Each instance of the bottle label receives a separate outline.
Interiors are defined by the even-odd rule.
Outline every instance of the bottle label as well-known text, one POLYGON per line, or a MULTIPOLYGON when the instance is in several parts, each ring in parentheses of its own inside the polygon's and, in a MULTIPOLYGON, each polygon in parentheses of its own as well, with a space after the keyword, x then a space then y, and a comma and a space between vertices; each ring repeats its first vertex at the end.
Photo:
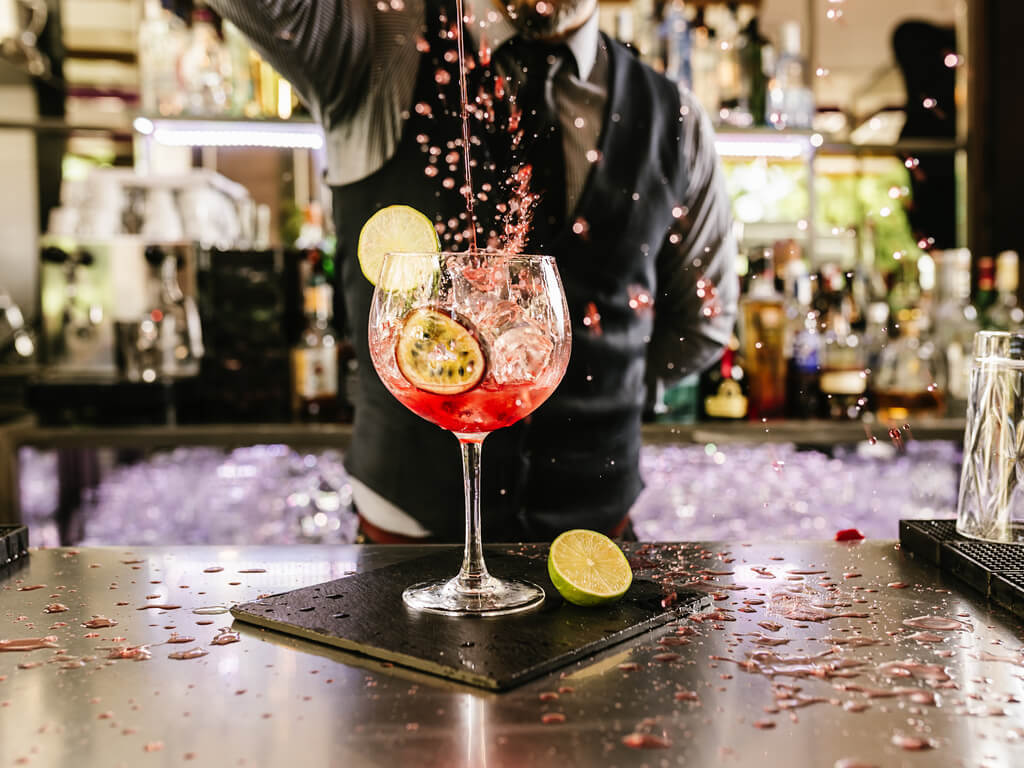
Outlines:
POLYGON ((863 370, 837 370, 821 372, 820 387, 821 391, 828 394, 851 395, 858 395, 863 393, 866 389, 867 380, 863 370))
POLYGON ((295 393, 303 398, 308 399, 337 396, 338 392, 338 350, 336 346, 293 350, 293 366, 295 374, 295 393))

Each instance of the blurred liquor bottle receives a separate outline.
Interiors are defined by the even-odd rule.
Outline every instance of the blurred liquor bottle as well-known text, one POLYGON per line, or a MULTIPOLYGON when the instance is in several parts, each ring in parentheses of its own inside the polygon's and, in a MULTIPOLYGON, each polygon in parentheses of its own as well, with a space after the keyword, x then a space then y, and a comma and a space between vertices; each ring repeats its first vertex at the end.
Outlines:
POLYGON ((691 60, 692 40, 690 25, 683 0, 671 0, 665 7, 662 25, 664 31, 665 75, 682 87, 692 90, 692 64, 691 60))
POLYGON ((933 339, 944 367, 946 386, 951 408, 961 412, 965 407, 968 394, 970 358, 974 335, 980 328, 978 312, 970 302, 971 280, 971 253, 967 248, 933 252, 937 276, 936 281, 937 295, 932 316, 933 339))
POLYGON ((718 62, 720 50, 718 46, 714 30, 706 24, 704 7, 700 7, 697 11, 693 26, 691 49, 691 65, 692 81, 691 90, 694 96, 713 120, 717 122, 721 99, 718 62))
POLYGON ((717 120, 724 123, 747 128, 752 122, 748 110, 748 102, 745 96, 746 89, 742 78, 741 43, 741 22, 738 17, 736 9, 725 6, 712 6, 711 10, 715 11, 716 29, 718 44, 717 70, 719 94, 719 99, 717 120))
POLYGON ((865 350, 860 337, 852 328, 853 304, 849 291, 839 280, 832 282, 828 296, 828 309, 825 316, 822 352, 822 362, 819 383, 821 395, 821 416, 834 420, 855 420, 859 418, 867 405, 867 375, 865 362, 865 350))
POLYGON ((307 323, 298 343, 292 350, 293 396, 293 413, 300 421, 333 422, 338 419, 339 391, 339 347, 337 334, 332 325, 333 313, 333 288, 325 282, 315 282, 304 287, 304 306, 307 323))
POLYGON ((1008 250, 1000 253, 996 260, 994 285, 996 294, 994 300, 987 309, 985 317, 985 324, 988 329, 1006 331, 1019 331, 1024 323, 1024 310, 1019 306, 1017 296, 1019 276, 1019 258, 1017 252, 1008 250))
POLYGON ((786 324, 784 297, 776 291, 772 248, 757 249, 750 262, 751 278, 747 294, 741 299, 740 309, 742 353, 749 382, 749 405, 748 414, 751 419, 776 418, 783 416, 785 405, 786 374, 784 353, 786 324))
POLYGON ((765 52, 768 42, 760 32, 758 17, 751 10, 747 21, 740 34, 737 45, 741 69, 741 100, 739 113, 749 120, 745 125, 767 125, 767 87, 768 81, 765 70, 766 59, 765 52))
POLYGON ((988 315, 990 308, 996 303, 997 295, 995 288, 995 261, 990 257, 986 256, 978 258, 977 265, 977 273, 978 277, 977 290, 975 297, 975 304, 982 321, 982 325, 988 328, 988 315))
POLYGON ((785 348, 786 370, 786 403, 785 414, 787 418, 802 419, 817 418, 821 409, 821 396, 819 382, 821 366, 822 340, 819 328, 819 316, 813 305, 813 282, 804 260, 793 260, 787 266, 784 281, 784 292, 786 311, 786 331, 785 348))
POLYGON ((767 112, 768 122, 777 128, 811 129, 815 113, 815 104, 808 64, 803 55, 800 22, 791 21, 782 25, 780 32, 780 51, 773 75, 768 85, 767 112))
POLYGON ((698 388, 700 413, 701 419, 735 421, 744 419, 748 416, 749 392, 749 381, 738 353, 740 345, 739 341, 734 334, 719 361, 701 374, 698 388))
POLYGON ((919 308, 901 310, 897 316, 899 337, 891 341, 883 351, 875 377, 873 394, 878 418, 882 423, 897 426, 902 425, 908 418, 941 415, 945 412, 945 384, 940 360, 934 343, 927 335, 927 318, 919 308))

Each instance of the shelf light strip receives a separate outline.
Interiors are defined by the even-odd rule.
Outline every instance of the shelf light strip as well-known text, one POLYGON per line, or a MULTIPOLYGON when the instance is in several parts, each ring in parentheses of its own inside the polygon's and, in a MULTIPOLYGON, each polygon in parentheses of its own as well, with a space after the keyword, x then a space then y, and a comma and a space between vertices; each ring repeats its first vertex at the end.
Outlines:
POLYGON ((806 137, 792 138, 777 140, 761 140, 745 138, 723 138, 720 134, 716 139, 715 144, 719 155, 723 157, 765 157, 785 159, 795 159, 810 153, 812 144, 806 137))
POLYGON ((202 121, 154 121, 140 116, 132 123, 136 131, 162 145, 183 147, 192 146, 251 147, 289 148, 318 150, 323 148, 324 140, 321 128, 314 123, 274 124, 261 125, 257 123, 202 121))
MULTIPOLYGON (((152 120, 140 116, 133 123, 136 132, 166 146, 207 146, 293 148, 319 150, 325 145, 321 127, 314 123, 270 124, 263 125, 249 122, 183 121, 152 120)), ((795 159, 809 154, 815 144, 813 136, 809 138, 805 136, 760 138, 749 136, 720 134, 715 141, 719 155, 723 157, 764 157, 786 159, 795 159)))

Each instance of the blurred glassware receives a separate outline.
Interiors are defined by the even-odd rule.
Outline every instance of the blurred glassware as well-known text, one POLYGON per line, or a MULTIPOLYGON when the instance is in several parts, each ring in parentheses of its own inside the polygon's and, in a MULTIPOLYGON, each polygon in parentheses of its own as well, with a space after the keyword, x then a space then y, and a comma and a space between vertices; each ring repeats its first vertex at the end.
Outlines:
POLYGON ((185 99, 185 113, 197 116, 214 116, 226 114, 231 105, 232 76, 231 59, 216 29, 212 12, 202 2, 196 2, 192 15, 190 38, 178 64, 180 70, 185 99))
POLYGON ((159 0, 145 0, 143 7, 143 18, 139 26, 138 41, 138 63, 142 114, 153 116, 171 116, 180 114, 183 108, 183 88, 178 76, 178 60, 188 40, 188 31, 183 21, 159 0))
POLYGON ((154 186, 146 191, 143 222, 141 232, 143 238, 151 242, 175 242, 180 241, 184 238, 185 232, 182 220, 173 191, 169 188, 161 186, 154 186))
POLYGON ((46 25, 49 14, 46 0, 0 0, 0 57, 24 69, 33 77, 44 77, 50 73, 50 60, 38 49, 38 41, 46 25))
POLYGON ((958 505, 957 531, 966 536, 1003 543, 1024 543, 1024 417, 1024 334, 982 331, 976 335, 973 347, 961 478, 958 505))
MULTIPOLYGON (((871 538, 897 538, 897 520, 956 516, 960 447, 952 442, 910 442, 898 453, 883 433, 876 442, 836 447, 831 455, 786 444, 672 445, 642 447, 641 468, 646 487, 630 512, 638 535, 644 541, 721 541, 763 538, 767 530, 774 539, 831 539, 837 529, 856 527, 871 538), (745 477, 742 485, 736 482, 737 471, 745 477)), ((112 464, 112 454, 102 456, 101 465, 109 467, 98 487, 84 498, 85 544, 106 545, 179 544, 287 545, 305 542, 348 543, 355 540, 357 524, 347 474, 338 451, 300 452, 283 445, 259 445, 228 451, 207 447, 185 447, 158 453, 134 464, 112 464)), ((59 545, 53 514, 58 502, 56 451, 22 447, 19 454, 22 517, 32 528, 33 542, 41 547, 59 545)))
POLYGON ((34 335, 20 308, 0 286, 0 363, 8 362, 23 363, 34 359, 37 351, 37 346, 34 335))

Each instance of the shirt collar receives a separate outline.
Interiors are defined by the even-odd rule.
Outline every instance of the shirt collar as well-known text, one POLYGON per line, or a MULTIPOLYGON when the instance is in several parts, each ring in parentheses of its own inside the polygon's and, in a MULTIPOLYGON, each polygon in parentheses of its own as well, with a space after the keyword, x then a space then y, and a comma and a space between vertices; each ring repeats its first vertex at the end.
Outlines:
MULTIPOLYGON (((497 51, 502 45, 517 34, 516 29, 496 5, 493 0, 468 0, 467 5, 474 19, 473 34, 479 39, 482 46, 487 45, 492 51, 497 51)), ((574 58, 581 81, 588 81, 596 62, 600 38, 598 14, 596 10, 584 24, 564 41, 574 58)))

